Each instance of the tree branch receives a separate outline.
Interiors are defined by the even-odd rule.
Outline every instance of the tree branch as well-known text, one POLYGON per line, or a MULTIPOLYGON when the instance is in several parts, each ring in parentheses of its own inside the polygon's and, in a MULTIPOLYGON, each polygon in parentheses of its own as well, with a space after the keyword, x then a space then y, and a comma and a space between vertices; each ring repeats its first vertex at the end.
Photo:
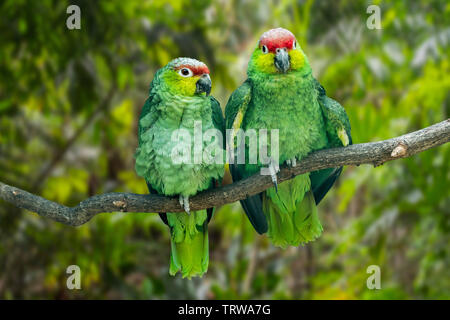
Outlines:
MULTIPOLYGON (((293 168, 283 167, 278 174, 278 182, 282 182, 303 173, 328 168, 349 165, 372 164, 376 166, 392 160, 408 157, 426 150, 446 143, 450 141, 450 118, 431 126, 402 136, 378 142, 358 144, 342 148, 327 149, 314 152, 301 161, 293 168)), ((91 197, 83 201, 74 207, 67 207, 0 182, 0 198, 17 206, 37 213, 40 215, 71 226, 78 226, 85 223, 98 213, 123 211, 124 212, 181 212, 182 209, 177 198, 157 195, 142 195, 130 193, 108 193, 91 197)), ((226 186, 200 193, 190 199, 190 210, 198 210, 222 205, 244 199, 249 196, 259 193, 271 187, 272 183, 270 176, 256 174, 248 178, 226 186)))

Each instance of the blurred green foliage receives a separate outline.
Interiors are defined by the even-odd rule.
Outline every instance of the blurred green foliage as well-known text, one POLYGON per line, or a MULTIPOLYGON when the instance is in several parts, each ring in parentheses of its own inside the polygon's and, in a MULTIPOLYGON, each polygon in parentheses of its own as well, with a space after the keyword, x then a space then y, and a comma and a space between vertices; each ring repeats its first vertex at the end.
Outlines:
MULTIPOLYGON (((260 34, 267 29, 280 26, 291 30, 310 59, 315 73, 331 96, 345 106, 352 124, 354 142, 359 143, 388 138, 421 128, 449 117, 450 89, 450 3, 446 1, 267 1, 207 1, 47 1, 3 0, 0 6, 0 180, 67 205, 73 205, 91 195, 114 191, 147 192, 145 184, 134 172, 137 120, 154 72, 177 55, 195 57, 209 64, 213 81, 213 93, 224 106, 230 93, 245 79, 246 64, 260 34), (81 30, 68 30, 65 23, 67 6, 74 3, 81 7, 81 30), (382 30, 368 30, 366 8, 373 3, 381 7, 382 30)), ((191 281, 169 276, 169 233, 156 214, 138 213, 100 214, 78 229, 62 225, 0 202, 0 298, 138 298, 260 298, 363 299, 450 298, 450 147, 445 145, 407 159, 391 162, 375 169, 369 166, 348 167, 335 187, 318 208, 325 231, 320 239, 304 247, 282 250, 271 246, 265 236, 257 236, 237 203, 221 207, 210 224, 210 269, 205 277, 191 281), (82 273, 82 290, 68 290, 66 268, 73 264, 79 265, 82 273), (381 267, 382 290, 368 290, 366 268, 373 263, 381 267)))

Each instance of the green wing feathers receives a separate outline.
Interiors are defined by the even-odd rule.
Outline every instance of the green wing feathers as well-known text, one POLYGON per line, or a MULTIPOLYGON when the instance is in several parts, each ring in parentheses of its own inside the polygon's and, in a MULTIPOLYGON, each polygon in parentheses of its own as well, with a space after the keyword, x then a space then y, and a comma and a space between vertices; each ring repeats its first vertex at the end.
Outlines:
POLYGON ((221 132, 223 137, 222 143, 223 149, 225 149, 226 143, 226 136, 225 131, 226 133, 225 126, 225 121, 222 110, 220 106, 220 104, 215 98, 211 96, 210 99, 211 99, 212 119, 213 124, 215 128, 221 132))
POLYGON ((237 116, 240 111, 242 119, 247 107, 251 99, 251 84, 250 80, 246 80, 242 85, 233 92, 228 101, 225 109, 226 129, 237 129, 240 127, 240 123, 235 122, 237 116), (233 128, 233 125, 238 125, 238 128, 233 128))
POLYGON ((157 105, 162 101, 156 92, 160 81, 158 76, 161 72, 159 69, 150 85, 149 96, 145 102, 140 115, 138 127, 138 136, 139 144, 143 143, 141 139, 142 135, 146 130, 152 126, 157 119, 159 115, 155 111, 157 105))
POLYGON ((339 130, 342 129, 344 130, 348 137, 348 144, 352 144, 351 135, 351 128, 349 119, 347 114, 345 110, 338 102, 333 99, 328 97, 324 88, 320 84, 317 80, 315 80, 316 88, 318 91, 318 100, 322 110, 325 121, 326 128, 329 141, 329 147, 337 147, 344 146, 339 135, 339 130))
POLYGON ((223 115, 222 108, 221 110, 220 104, 214 97, 210 96, 211 105, 212 113, 212 121, 214 125, 215 128, 224 134, 225 134, 225 121, 223 115))
MULTIPOLYGON (((345 144, 352 144, 351 131, 350 122, 345 110, 338 102, 328 97, 325 90, 316 79, 315 81, 316 89, 318 92, 318 100, 322 110, 325 122, 328 140, 328 148, 345 146, 344 142, 348 142, 345 144), (341 136, 344 131, 346 136, 346 137, 341 136)), ((337 168, 332 168, 311 172, 310 176, 311 180, 313 193, 315 198, 316 204, 319 204, 320 202, 331 188, 342 172, 342 166, 337 168)))
MULTIPOLYGON (((251 93, 252 89, 250 80, 246 80, 240 87, 233 92, 228 101, 225 110, 226 128, 233 130, 231 137, 234 138, 235 134, 234 132, 240 128, 248 105, 251 99, 251 93)), ((262 209, 262 194, 257 194, 240 201, 244 211, 255 229, 260 234, 266 233, 268 229, 268 225, 262 209)), ((240 181, 243 177, 244 166, 234 164, 230 164, 230 172, 234 181, 240 181)))

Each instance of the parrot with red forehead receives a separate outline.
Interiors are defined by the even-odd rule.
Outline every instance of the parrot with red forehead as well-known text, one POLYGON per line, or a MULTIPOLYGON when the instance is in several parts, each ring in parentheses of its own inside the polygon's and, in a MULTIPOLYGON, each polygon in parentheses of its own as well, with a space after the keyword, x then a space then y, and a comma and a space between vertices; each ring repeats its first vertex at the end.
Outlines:
POLYGON ((183 277, 201 276, 207 271, 209 258, 207 225, 213 213, 213 208, 191 212, 189 205, 189 197, 216 186, 224 175, 223 154, 223 144, 224 118, 218 101, 210 95, 211 83, 208 67, 202 62, 189 58, 176 58, 157 71, 150 86, 149 95, 142 109, 139 121, 138 138, 139 144, 135 154, 136 162, 135 167, 137 174, 145 179, 150 193, 172 196, 178 196, 184 212, 170 213, 160 213, 160 217, 170 230, 171 238, 171 253, 169 274, 174 275, 180 271, 183 277), (210 157, 222 157, 221 161, 205 161, 202 157, 195 161, 195 157, 208 147, 210 157), (207 132, 220 132, 219 135, 208 135, 212 138, 195 140, 196 129, 203 135, 207 132))
MULTIPOLYGON (((254 228, 259 234, 267 233, 273 244, 280 247, 295 246, 309 242, 319 237, 323 230, 318 215, 317 206, 342 172, 342 167, 321 170, 300 175, 277 186, 276 174, 279 165, 294 166, 311 152, 326 148, 347 146, 352 143, 348 116, 340 104, 327 96, 325 90, 313 76, 308 59, 292 33, 284 28, 278 28, 267 31, 261 36, 249 62, 247 71, 248 79, 237 89, 231 95, 225 109, 226 128, 230 130, 234 148, 234 138, 241 129, 245 132, 251 129, 267 129, 269 134, 278 129, 278 160, 268 153, 269 160, 262 164, 260 156, 257 163, 248 163, 249 141, 241 140, 247 156, 245 163, 230 162, 230 171, 234 181, 240 180, 259 172, 262 167, 268 167, 274 186, 259 194, 248 197, 240 202, 254 228)), ((272 139, 267 138, 267 151, 271 150, 272 139)))

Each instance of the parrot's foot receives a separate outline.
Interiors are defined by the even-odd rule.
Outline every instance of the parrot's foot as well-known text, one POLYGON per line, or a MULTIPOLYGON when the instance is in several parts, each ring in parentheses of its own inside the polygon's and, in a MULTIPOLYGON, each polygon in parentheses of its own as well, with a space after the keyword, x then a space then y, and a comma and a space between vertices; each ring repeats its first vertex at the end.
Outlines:
POLYGON ((190 214, 189 200, 189 196, 185 196, 179 195, 179 202, 180 204, 184 209, 187 214, 190 214))
POLYGON ((278 192, 277 179, 277 172, 279 172, 279 167, 277 167, 274 163, 272 158, 269 165, 269 169, 272 181, 274 185, 276 192, 278 192))
POLYGON ((286 160, 286 164, 290 167, 296 167, 297 163, 297 159, 294 157, 291 159, 286 160))

